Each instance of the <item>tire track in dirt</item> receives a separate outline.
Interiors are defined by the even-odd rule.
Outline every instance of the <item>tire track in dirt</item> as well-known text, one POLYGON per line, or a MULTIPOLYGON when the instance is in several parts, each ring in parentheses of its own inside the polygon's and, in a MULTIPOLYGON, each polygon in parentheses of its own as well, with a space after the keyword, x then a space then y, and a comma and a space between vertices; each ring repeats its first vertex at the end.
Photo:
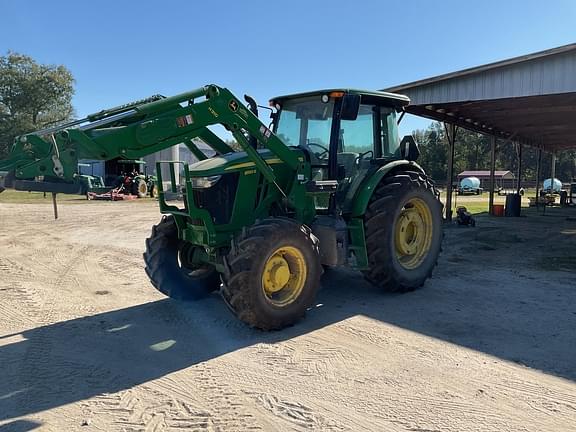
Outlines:
MULTIPOLYGON (((491 379, 474 381, 479 389, 476 394, 477 402, 464 402, 462 397, 458 395, 452 398, 440 397, 430 394, 424 394, 416 398, 396 388, 394 393, 403 394, 403 399, 392 399, 390 404, 394 406, 404 405, 407 411, 418 410, 418 406, 425 407, 431 421, 436 421, 440 431, 442 423, 433 419, 438 418, 450 419, 450 424, 456 424, 462 419, 452 418, 452 412, 466 413, 462 417, 468 421, 473 420, 481 423, 483 430, 498 431, 506 425, 515 424, 515 430, 546 430, 550 423, 542 422, 540 418, 532 412, 525 413, 530 419, 530 423, 534 429, 528 428, 522 423, 518 423, 514 416, 502 409, 498 400, 505 400, 511 397, 510 393, 491 391, 489 397, 482 388, 493 390, 494 386, 506 388, 514 393, 528 383, 522 382, 509 386, 501 384, 494 384, 491 379)), ((387 349, 409 348, 417 357, 429 357, 436 362, 452 362, 457 365, 467 359, 466 351, 458 347, 443 352, 441 356, 424 342, 417 346, 411 346, 382 334, 376 334, 365 329, 361 323, 355 323, 354 327, 340 323, 338 329, 366 341, 370 344, 387 349)), ((558 399, 568 408, 574 409, 574 405, 569 404, 576 398, 566 394, 557 394, 558 399)), ((403 426, 410 428, 415 426, 400 419, 408 417, 400 415, 391 415, 386 420, 397 422, 403 426)), ((522 389, 530 393, 534 398, 542 397, 543 388, 529 386, 522 389)), ((544 409, 535 407, 533 400, 525 403, 536 411, 544 411, 544 409)), ((458 391, 448 383, 444 382, 443 387, 458 391)), ((563 421, 552 421, 562 430, 563 421)), ((516 394, 514 400, 518 401, 520 395, 516 394)), ((455 394, 449 391, 446 396, 455 394)), ((426 428, 421 430, 430 430, 426 428)))
POLYGON ((95 424, 98 424, 98 418, 119 418, 110 424, 111 430, 129 430, 162 431, 188 429, 203 431, 229 431, 262 430, 261 424, 250 410, 254 403, 242 393, 230 387, 228 378, 235 373, 233 369, 216 367, 224 362, 218 356, 213 360, 201 361, 195 364, 193 359, 198 356, 198 348, 206 352, 200 356, 210 358, 210 350, 220 351, 218 337, 227 338, 218 329, 216 334, 210 334, 212 328, 223 329, 224 334, 230 331, 246 330, 245 326, 229 322, 232 316, 224 318, 214 317, 209 311, 214 300, 206 302, 205 309, 199 310, 193 305, 186 306, 167 301, 150 311, 150 319, 158 322, 171 337, 186 344, 177 355, 190 356, 192 365, 183 371, 176 372, 139 386, 137 391, 129 390, 97 397, 90 401, 88 408, 94 415, 95 424), (191 336, 191 331, 200 335, 199 340, 191 336))
POLYGON ((571 393, 562 392, 537 384, 522 380, 515 380, 505 379, 496 386, 505 391, 511 391, 523 393, 530 397, 536 397, 549 400, 556 403, 562 404, 576 412, 576 393, 569 394, 571 393))
POLYGON ((115 420, 108 425, 114 429, 157 432, 173 430, 228 431, 263 430, 259 423, 246 407, 247 398, 242 394, 231 390, 226 377, 215 373, 209 365, 198 364, 192 367, 193 379, 188 377, 181 380, 168 376, 138 387, 137 391, 132 389, 116 393, 98 396, 90 401, 88 408, 94 418, 95 424, 99 424, 99 418, 115 420), (189 392, 182 389, 191 389, 189 392))
POLYGON ((128 269, 143 269, 144 265, 141 256, 133 251, 119 248, 104 250, 98 250, 99 254, 97 262, 100 267, 106 272, 115 274, 115 276, 133 277, 133 274, 124 271, 128 269))
MULTIPOLYGON (((298 404, 311 407, 302 401, 328 400, 337 407, 354 407, 358 413, 363 413, 366 418, 380 419, 380 429, 385 424, 397 424, 401 429, 414 430, 444 430, 446 423, 463 431, 472 431, 479 430, 494 431, 509 430, 510 425, 518 426, 513 430, 528 430, 510 413, 498 409, 499 405, 497 401, 488 403, 479 396, 477 401, 469 401, 451 392, 442 392, 441 394, 425 393, 415 396, 410 382, 403 382, 393 377, 379 374, 380 368, 373 369, 368 363, 363 375, 357 371, 354 391, 349 394, 336 390, 328 394, 320 389, 330 387, 334 377, 320 371, 317 375, 292 373, 290 384, 283 382, 283 393, 297 395, 299 403, 286 406, 281 402, 287 398, 267 393, 260 393, 255 396, 266 409, 288 420, 291 416, 290 409, 297 409, 298 404), (369 395, 379 395, 374 401, 369 395), (367 395, 367 399, 357 396, 363 394, 367 395), (364 393, 359 386, 367 387, 364 393)), ((304 426, 309 411, 295 413, 296 422, 302 427, 311 427, 309 423, 304 426)), ((246 375, 237 381, 236 385, 245 382, 259 383, 263 377, 246 375)), ((293 359, 283 346, 278 359, 280 363, 291 362, 293 359)), ((342 382, 334 382, 332 387, 342 389, 342 382)), ((535 421, 542 428, 533 430, 545 430, 546 423, 535 421)), ((295 364, 302 368, 307 369, 302 362, 295 364)), ((266 389, 268 383, 262 382, 262 388, 266 389)), ((343 367, 341 362, 336 369, 343 367)), ((259 347, 260 353, 264 349, 259 347)), ((274 355, 268 357, 273 360, 274 355)))
POLYGON ((58 397, 60 389, 64 383, 69 382, 73 383, 85 373, 84 365, 69 363, 64 359, 57 358, 52 354, 54 332, 50 331, 50 325, 60 321, 56 308, 56 302, 53 296, 62 292, 62 288, 70 281, 75 282, 72 272, 81 258, 87 251, 87 247, 79 248, 65 253, 62 249, 66 245, 62 245, 50 255, 52 260, 50 267, 54 274, 53 278, 49 279, 47 285, 49 292, 34 292, 34 302, 35 310, 32 311, 35 317, 35 324, 39 327, 35 329, 34 337, 27 341, 28 346, 21 367, 26 372, 21 375, 23 388, 32 389, 24 394, 21 403, 24 409, 49 405, 51 400, 58 397))
POLYGON ((208 431, 215 430, 211 415, 207 412, 199 409, 190 403, 167 395, 148 386, 140 386, 137 391, 129 390, 115 394, 98 396, 90 408, 94 417, 95 425, 99 424, 100 418, 114 421, 100 425, 128 431, 158 432, 172 430, 198 430, 208 431))
POLYGON ((322 416, 318 414, 315 410, 304 404, 296 402, 267 393, 251 394, 257 405, 267 411, 274 416, 287 422, 292 426, 302 430, 339 431, 351 430, 334 420, 328 421, 322 416))
POLYGON ((34 293, 23 283, 12 281, 4 282, 0 288, 0 293, 5 293, 2 295, 3 301, 0 302, 0 319, 10 328, 19 328, 32 322, 34 315, 32 311, 36 310, 38 306, 34 299, 34 293))
POLYGON ((25 267, 15 260, 5 257, 0 257, 0 290, 3 294, 3 301, 0 302, 0 319, 5 322, 11 328, 18 328, 28 324, 34 320, 36 312, 39 307, 35 290, 32 288, 34 283, 34 274, 30 269, 25 267))

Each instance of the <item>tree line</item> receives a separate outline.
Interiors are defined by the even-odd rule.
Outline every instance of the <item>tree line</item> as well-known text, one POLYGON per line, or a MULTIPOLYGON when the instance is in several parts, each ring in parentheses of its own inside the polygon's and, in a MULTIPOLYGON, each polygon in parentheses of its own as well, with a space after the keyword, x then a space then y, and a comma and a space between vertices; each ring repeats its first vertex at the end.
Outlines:
POLYGON ((28 56, 8 51, 8 55, 0 56, 0 159, 6 157, 16 136, 35 131, 71 120, 74 116, 74 111, 72 105, 72 99, 74 92, 74 80, 70 71, 64 65, 46 65, 40 64, 28 56))
MULTIPOLYGON (((413 134, 419 145, 421 153, 418 162, 433 179, 440 183, 445 183, 447 178, 448 142, 445 129, 441 123, 435 121, 426 130, 414 130, 413 134)), ((454 168, 454 176, 465 170, 490 170, 491 137, 467 130, 462 128, 458 128, 455 145, 454 168)), ((516 144, 502 140, 498 140, 496 159, 496 170, 510 170, 516 175, 518 164, 518 157, 519 149, 516 144)), ((564 182, 568 182, 576 176, 576 150, 557 152, 556 177, 564 182)), ((523 145, 522 154, 522 167, 521 176, 522 180, 535 181, 537 176, 538 149, 523 145)), ((548 152, 543 152, 541 167, 541 180, 551 176, 551 165, 552 155, 548 152)))

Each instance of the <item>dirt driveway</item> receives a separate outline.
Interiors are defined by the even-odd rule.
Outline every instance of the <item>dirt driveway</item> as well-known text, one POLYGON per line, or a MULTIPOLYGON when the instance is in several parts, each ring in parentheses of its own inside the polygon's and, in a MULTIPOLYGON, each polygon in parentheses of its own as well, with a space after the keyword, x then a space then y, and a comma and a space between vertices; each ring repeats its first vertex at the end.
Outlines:
POLYGON ((155 204, 89 203, 60 206, 61 220, 52 221, 51 206, 0 204, 0 431, 257 431, 317 430, 338 431, 575 431, 576 421, 576 223, 559 212, 519 219, 480 219, 478 229, 448 229, 443 254, 434 278, 420 291, 404 295, 384 295, 365 283, 357 273, 342 271, 326 273, 317 304, 303 323, 281 332, 267 333, 250 330, 234 319, 217 296, 196 303, 178 304, 155 292, 144 273, 141 255, 150 227, 160 219, 155 204))

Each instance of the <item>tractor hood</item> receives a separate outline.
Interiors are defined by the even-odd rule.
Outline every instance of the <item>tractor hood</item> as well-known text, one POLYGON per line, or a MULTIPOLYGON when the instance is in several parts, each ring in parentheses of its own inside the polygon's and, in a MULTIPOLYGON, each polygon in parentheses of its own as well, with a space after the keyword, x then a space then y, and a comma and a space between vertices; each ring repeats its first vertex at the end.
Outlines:
MULTIPOLYGON (((255 166, 254 162, 249 158, 246 152, 236 152, 214 157, 188 165, 189 167, 190 175, 194 177, 199 177, 219 175, 229 172, 234 172, 255 166)), ((261 157, 269 164, 279 164, 283 162, 268 149, 257 150, 261 157)))

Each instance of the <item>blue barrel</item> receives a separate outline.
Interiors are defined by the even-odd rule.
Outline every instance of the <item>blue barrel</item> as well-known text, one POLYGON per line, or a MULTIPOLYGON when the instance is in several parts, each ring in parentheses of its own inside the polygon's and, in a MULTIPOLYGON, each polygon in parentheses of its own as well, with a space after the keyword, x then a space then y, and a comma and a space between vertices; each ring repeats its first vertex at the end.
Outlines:
POLYGON ((506 196, 505 211, 505 216, 510 217, 519 217, 521 214, 521 195, 517 194, 511 194, 506 196))

